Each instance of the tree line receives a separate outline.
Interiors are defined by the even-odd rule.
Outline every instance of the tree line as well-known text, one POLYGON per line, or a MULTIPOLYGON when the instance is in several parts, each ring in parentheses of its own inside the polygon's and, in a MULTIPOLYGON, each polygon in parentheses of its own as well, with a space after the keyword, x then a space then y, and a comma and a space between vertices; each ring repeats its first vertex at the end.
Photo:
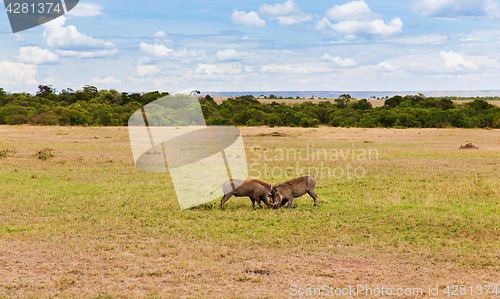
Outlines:
MULTIPOLYGON (((402 96, 396 96, 386 99, 382 107, 374 107, 367 99, 353 100, 349 95, 345 94, 336 99, 317 103, 305 102, 290 105, 276 101, 268 104, 261 103, 252 96, 245 96, 230 98, 218 105, 210 95, 200 98, 201 107, 207 125, 268 126, 315 127, 319 125, 327 125, 337 127, 362 127, 367 128, 376 127, 399 128, 500 128, 500 107, 488 103, 484 98, 426 97, 422 94, 402 96), (470 102, 458 104, 452 100, 468 99, 470 102)), ((121 93, 116 90, 99 90, 93 86, 87 85, 76 91, 67 88, 58 93, 52 86, 40 85, 35 96, 25 93, 7 93, 0 87, 0 124, 16 125, 21 124, 41 125, 120 126, 126 126, 131 115, 143 106, 169 94, 156 91, 147 93, 121 93)), ((486 98, 490 100, 500 100, 500 98, 486 98)))

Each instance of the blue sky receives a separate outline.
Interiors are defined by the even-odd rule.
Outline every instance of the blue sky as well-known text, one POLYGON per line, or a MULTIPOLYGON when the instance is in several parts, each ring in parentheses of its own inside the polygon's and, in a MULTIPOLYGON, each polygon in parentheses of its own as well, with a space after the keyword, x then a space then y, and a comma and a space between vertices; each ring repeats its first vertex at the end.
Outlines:
POLYGON ((95 85, 100 89, 116 89, 120 91, 177 91, 192 87, 205 91, 349 90, 364 91, 491 90, 500 88, 500 0, 425 0, 403 1, 390 0, 326 1, 307 2, 298 0, 278 1, 184 1, 176 2, 154 1, 110 1, 88 2, 81 0, 77 7, 64 16, 43 25, 15 34, 11 31, 6 12, 0 13, 0 87, 12 92, 36 92, 38 84, 49 84, 60 90, 66 88, 80 89, 85 84, 95 85))

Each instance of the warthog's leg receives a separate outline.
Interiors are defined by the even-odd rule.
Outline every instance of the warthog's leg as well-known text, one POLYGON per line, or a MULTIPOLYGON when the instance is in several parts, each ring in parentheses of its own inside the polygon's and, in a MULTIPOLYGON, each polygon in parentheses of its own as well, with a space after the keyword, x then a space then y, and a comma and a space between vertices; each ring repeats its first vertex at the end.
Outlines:
POLYGON ((226 201, 227 203, 227 201, 234 193, 235 192, 232 192, 225 194, 223 198, 221 200, 221 209, 224 210, 224 205, 226 201))
POLYGON ((284 207, 288 202, 288 199, 284 198, 281 203, 280 207, 284 207))
POLYGON ((314 200, 314 206, 318 205, 317 204, 317 198, 318 198, 314 191, 315 190, 308 190, 307 192, 314 200))
POLYGON ((253 208, 255 209, 255 202, 257 202, 260 208, 262 208, 261 201, 262 200, 258 197, 252 197, 254 196, 250 197, 250 200, 251 198, 253 208))
POLYGON ((288 200, 288 208, 290 209, 294 208, 292 207, 293 199, 294 199, 292 196, 292 198, 288 200))
POLYGON ((257 197, 256 200, 258 204, 261 209, 263 208, 261 204, 261 199, 257 197))
POLYGON ((267 199, 265 195, 264 195, 260 197, 260 200, 265 203, 268 208, 270 206, 270 204, 267 199))

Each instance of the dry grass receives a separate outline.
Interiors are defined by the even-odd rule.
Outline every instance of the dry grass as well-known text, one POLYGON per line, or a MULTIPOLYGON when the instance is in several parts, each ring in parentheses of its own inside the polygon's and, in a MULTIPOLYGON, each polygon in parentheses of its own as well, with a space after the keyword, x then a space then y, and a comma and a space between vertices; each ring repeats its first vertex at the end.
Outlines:
MULTIPOLYGON (((263 164, 284 169, 297 161, 278 159, 281 150, 299 149, 320 150, 377 149, 379 156, 371 161, 331 160, 320 155, 316 160, 300 160, 301 167, 313 167, 322 162, 334 167, 363 167, 367 174, 361 178, 319 177, 316 192, 320 199, 319 207, 312 207, 312 200, 306 196, 295 200, 295 210, 253 210, 248 198, 230 199, 223 213, 215 202, 180 213, 169 175, 144 173, 134 168, 126 128, 0 126, 0 148, 15 148, 17 153, 0 159, 0 298, 54 298, 289 298, 291 285, 309 287, 358 285, 426 288, 430 285, 463 284, 500 284, 499 253, 500 137, 499 130, 448 130, 426 129, 417 130, 318 128, 241 128, 250 163, 257 161, 252 171, 264 171, 263 164), (44 161, 32 155, 38 148, 53 148, 54 157, 44 161), (472 142, 480 150, 460 151, 459 146, 472 142)), ((267 177, 272 182, 286 180, 284 175, 267 177)))

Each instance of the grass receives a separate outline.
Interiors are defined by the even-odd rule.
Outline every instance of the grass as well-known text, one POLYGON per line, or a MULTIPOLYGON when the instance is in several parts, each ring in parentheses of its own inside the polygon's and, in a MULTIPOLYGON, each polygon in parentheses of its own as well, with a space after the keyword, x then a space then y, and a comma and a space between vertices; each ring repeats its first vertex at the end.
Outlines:
POLYGON ((110 298, 135 297, 286 298, 291 284, 309 286, 358 284, 400 286, 422 286, 457 283, 478 284, 498 283, 500 259, 500 208, 500 136, 498 130, 372 129, 318 128, 241 128, 244 138, 250 175, 259 174, 270 182, 279 182, 321 166, 344 171, 345 176, 316 174, 319 207, 312 207, 313 200, 306 195, 293 201, 297 209, 252 209, 249 198, 231 198, 226 205, 226 211, 221 211, 216 201, 181 212, 168 174, 143 173, 134 167, 126 128, 0 126, 0 148, 16 148, 17 154, 0 159, 0 298, 61 297, 110 298), (50 146, 58 154, 43 162, 31 153, 50 146), (352 160, 346 153, 359 152, 377 150, 378 158, 352 160), (464 151, 458 148, 470 141, 480 150, 464 151), (309 159, 292 155, 294 151, 309 149, 309 159), (347 175, 347 169, 363 169, 364 176, 347 175), (299 168, 285 171, 298 163, 299 168))

